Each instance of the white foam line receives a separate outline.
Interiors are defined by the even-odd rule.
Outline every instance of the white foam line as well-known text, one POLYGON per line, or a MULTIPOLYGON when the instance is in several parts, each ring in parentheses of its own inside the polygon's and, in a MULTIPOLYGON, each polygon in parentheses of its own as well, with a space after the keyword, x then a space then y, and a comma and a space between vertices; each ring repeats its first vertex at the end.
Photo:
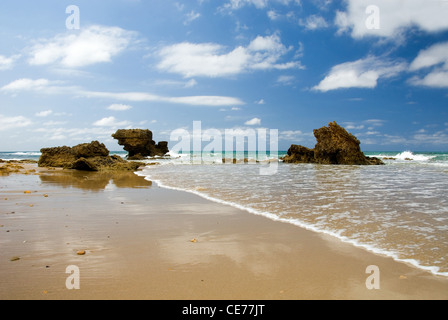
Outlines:
POLYGON ((377 248, 370 245, 359 243, 355 240, 346 237, 341 235, 336 232, 320 229, 315 226, 290 218, 282 218, 275 214, 268 212, 263 212, 228 201, 223 200, 209 196, 198 191, 168 186, 164 184, 159 180, 155 180, 151 179, 150 175, 142 172, 136 172, 137 175, 145 177, 145 179, 156 183, 159 187, 172 190, 185 192, 197 195, 207 200, 226 205, 245 211, 255 215, 262 216, 277 222, 288 223, 313 232, 326 234, 336 238, 345 243, 348 243, 358 248, 364 249, 372 253, 392 258, 396 261, 408 264, 438 276, 448 277, 448 272, 439 272, 440 268, 435 266, 424 266, 414 259, 400 259, 396 253, 377 248))

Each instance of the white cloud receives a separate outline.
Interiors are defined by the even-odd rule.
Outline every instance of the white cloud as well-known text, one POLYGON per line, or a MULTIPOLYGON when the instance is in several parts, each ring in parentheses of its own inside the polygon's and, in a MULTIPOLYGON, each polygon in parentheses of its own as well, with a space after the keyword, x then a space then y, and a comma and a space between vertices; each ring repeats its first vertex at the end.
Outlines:
POLYGON ((284 85, 289 85, 293 83, 295 79, 295 77, 293 76, 281 75, 283 76, 279 76, 277 80, 277 83, 284 85))
POLYGON ((78 34, 67 33, 58 35, 51 39, 39 40, 30 50, 30 57, 28 61, 31 65, 40 65, 57 64, 67 68, 77 68, 99 63, 111 62, 113 57, 119 54, 127 48, 132 42, 135 37, 136 33, 122 29, 118 27, 108 27, 95 25, 85 28, 78 34))
POLYGON ((376 135, 380 134, 379 132, 374 130, 377 129, 383 126, 386 122, 385 120, 377 119, 369 119, 367 120, 362 121, 359 123, 351 122, 347 122, 343 123, 344 127, 348 130, 361 130, 366 129, 369 131, 362 133, 356 133, 359 135, 376 135))
POLYGON ((183 11, 185 9, 185 5, 181 3, 177 2, 174 4, 178 11, 183 11))
POLYGON ((413 136, 412 143, 420 145, 425 145, 429 144, 438 145, 448 145, 448 134, 444 131, 437 131, 439 132, 431 133, 418 133, 413 136))
POLYGON ((65 121, 48 121, 43 123, 44 126, 58 126, 67 124, 67 122, 65 121))
POLYGON ((302 131, 298 130, 284 130, 286 131, 281 131, 279 134, 279 138, 280 140, 293 141, 302 141, 305 136, 306 136, 302 131))
POLYGON ((185 85, 184 87, 186 88, 190 88, 194 87, 198 84, 196 80, 194 79, 190 79, 185 85))
POLYGON ((51 110, 45 110, 47 111, 43 111, 36 113, 37 118, 38 117, 46 117, 52 114, 54 112, 51 110))
POLYGON ((365 124, 366 123, 372 126, 377 127, 383 126, 386 121, 385 120, 377 119, 368 119, 370 120, 365 120, 365 124))
POLYGON ((280 15, 273 10, 269 10, 267 13, 267 14, 269 18, 269 19, 274 21, 280 18, 280 15))
POLYGON ((365 128, 365 126, 363 125, 358 125, 352 122, 349 122, 345 123, 345 128, 348 130, 360 130, 365 128))
POLYGON ((114 116, 110 117, 103 118, 97 121, 93 124, 94 126, 105 127, 122 127, 129 126, 131 123, 127 121, 117 121, 117 120, 114 116))
POLYGON ((232 10, 240 9, 242 7, 246 5, 253 5, 257 8, 261 9, 266 7, 268 3, 268 0, 229 0, 224 6, 224 8, 232 10))
POLYGON ((406 63, 399 61, 395 61, 382 57, 369 56, 369 57, 352 62, 343 63, 333 67, 328 75, 316 86, 312 89, 324 92, 332 90, 347 88, 374 88, 378 85, 378 80, 384 78, 389 78, 397 75, 407 69, 406 63))
POLYGON ((0 131, 4 131, 17 128, 21 128, 26 127, 32 124, 31 120, 27 118, 22 116, 8 117, 0 114, 0 131))
POLYGON ((410 79, 410 83, 414 85, 438 88, 448 88, 448 42, 436 44, 427 49, 421 51, 411 64, 409 69, 412 71, 418 71, 424 69, 432 69, 427 75, 422 78, 416 76, 410 79))
POLYGON ((245 121, 245 125, 254 126, 261 125, 261 119, 257 118, 254 118, 250 120, 246 122, 245 121))
POLYGON ((416 86, 423 86, 435 88, 448 88, 448 70, 436 70, 429 73, 429 74, 422 78, 417 77, 417 76, 410 79, 409 83, 416 86))
POLYGON ((248 5, 252 5, 256 7, 258 9, 262 9, 266 8, 269 4, 270 3, 268 2, 281 4, 286 6, 294 3, 295 4, 300 5, 302 1, 298 0, 229 0, 219 9, 224 10, 236 10, 248 5))
POLYGON ((132 106, 128 105, 120 104, 113 104, 107 107, 108 110, 117 111, 126 111, 132 109, 132 106))
POLYGON ((443 43, 439 43, 434 45, 427 49, 421 51, 415 60, 411 63, 410 68, 411 71, 421 70, 419 69, 426 68, 441 65, 446 69, 448 69, 448 41, 443 43))
POLYGON ((189 12, 191 13, 186 14, 186 20, 184 21, 184 25, 188 25, 189 24, 195 20, 201 17, 201 14, 193 10, 193 11, 189 12))
POLYGON ((159 86, 176 86, 186 88, 190 88, 195 87, 198 83, 195 79, 191 79, 187 81, 166 80, 157 80, 152 83, 159 86))
POLYGON ((0 71, 3 70, 7 70, 12 69, 13 66, 15 62, 20 56, 21 55, 16 55, 9 57, 5 57, 7 56, 0 55, 0 71))
POLYGON ((23 78, 14 81, 0 88, 0 92, 15 94, 25 91, 34 92, 41 94, 72 94, 77 92, 80 88, 74 87, 61 85, 61 82, 57 81, 51 81, 47 79, 39 79, 35 80, 27 78, 23 78))
POLYGON ((321 16, 315 15, 311 15, 304 20, 300 18, 299 24, 304 27, 308 30, 314 30, 326 28, 329 26, 325 19, 321 16))
POLYGON ((1 88, 1 91, 23 91, 38 90, 47 87, 50 83, 50 81, 46 79, 40 79, 34 80, 26 78, 22 78, 14 81, 5 86, 1 88))
POLYGON ((259 99, 261 100, 255 101, 256 104, 263 105, 266 103, 264 99, 259 99))
POLYGON ((366 36, 393 37, 397 36, 407 29, 415 27, 427 32, 438 32, 448 29, 447 9, 447 5, 446 1, 410 0, 402 1, 380 0, 346 0, 347 4, 347 10, 342 12, 337 13, 335 22, 338 27, 340 32, 346 32, 351 30, 352 37, 357 38, 361 38, 366 36), (369 29, 365 24, 371 13, 366 13, 366 9, 371 5, 376 5, 380 10, 380 29, 369 29))
POLYGON ((159 52, 161 60, 157 67, 161 70, 179 74, 187 78, 200 76, 203 77, 223 77, 236 75, 245 72, 253 70, 264 70, 275 69, 282 70, 296 68, 302 68, 300 62, 294 61, 283 63, 278 62, 291 49, 284 47, 278 34, 264 37, 259 36, 252 41, 247 47, 240 46, 227 53, 224 46, 213 43, 204 43, 198 44, 186 42, 176 44, 162 48, 159 52))
POLYGON ((51 141, 55 140, 62 141, 66 144, 74 145, 81 142, 97 140, 105 142, 112 139, 111 134, 117 129, 112 127, 105 127, 95 126, 87 128, 77 128, 57 127, 51 127, 40 127, 32 131, 39 133, 39 136, 46 140, 51 141))
POLYGON ((11 93, 15 94, 21 91, 30 91, 45 94, 61 94, 79 96, 90 98, 102 98, 122 101, 139 102, 161 102, 181 104, 196 106, 209 106, 213 107, 228 106, 233 106, 244 105, 245 103, 238 98, 223 96, 196 96, 174 97, 159 96, 150 93, 140 92, 124 92, 120 93, 114 92, 99 92, 84 90, 78 87, 62 86, 56 86, 50 81, 46 79, 40 79, 36 80, 28 79, 19 79, 8 84, 1 88, 0 87, 0 92, 11 93))

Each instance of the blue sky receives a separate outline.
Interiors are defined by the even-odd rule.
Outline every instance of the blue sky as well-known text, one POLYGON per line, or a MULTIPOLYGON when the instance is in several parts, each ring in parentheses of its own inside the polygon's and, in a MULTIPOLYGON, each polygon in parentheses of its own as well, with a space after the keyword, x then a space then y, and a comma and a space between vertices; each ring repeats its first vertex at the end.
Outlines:
POLYGON ((151 0, 39 1, 1 0, 0 13, 0 151, 38 150, 43 147, 70 145, 99 140, 111 150, 122 150, 110 135, 120 128, 148 128, 153 131, 155 140, 169 140, 171 131, 180 128, 192 130, 194 121, 202 121, 202 129, 266 128, 279 130, 279 148, 284 151, 293 143, 313 147, 315 143, 312 130, 336 121, 358 137, 365 151, 382 150, 447 151, 448 145, 448 1, 440 0, 196 0, 189 1, 151 0), (79 7, 79 30, 75 26, 74 11, 65 11, 71 4, 79 7))

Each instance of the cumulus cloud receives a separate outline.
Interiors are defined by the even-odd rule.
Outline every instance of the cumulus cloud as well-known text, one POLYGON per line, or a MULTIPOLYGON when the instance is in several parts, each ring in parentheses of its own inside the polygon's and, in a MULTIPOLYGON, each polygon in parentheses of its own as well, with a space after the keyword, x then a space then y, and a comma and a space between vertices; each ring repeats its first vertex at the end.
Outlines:
POLYGON ((301 19, 299 20, 299 24, 303 26, 308 30, 314 30, 327 28, 329 26, 326 20, 321 16, 315 15, 311 15, 305 19, 301 19))
POLYGON ((118 121, 115 117, 111 116, 112 117, 106 117, 94 122, 93 126, 104 127, 122 127, 129 126, 131 123, 127 121, 118 121))
POLYGON ((236 75, 247 71, 256 70, 266 70, 273 69, 282 70, 296 68, 302 68, 300 62, 296 61, 281 63, 279 61, 290 49, 283 45, 279 36, 275 34, 270 36, 263 37, 259 36, 252 41, 247 47, 240 46, 228 52, 224 46, 214 43, 200 43, 200 44, 185 42, 176 44, 162 48, 159 52, 161 60, 157 67, 161 70, 179 74, 187 78, 200 76, 203 77, 223 77, 236 75))
POLYGON ((261 119, 257 118, 254 118, 250 120, 244 123, 246 124, 244 125, 253 126, 261 125, 261 119))
POLYGON ((427 49, 421 51, 411 64, 409 69, 410 71, 431 70, 423 78, 416 76, 410 79, 410 83, 414 85, 424 86, 438 88, 448 88, 448 42, 436 44, 427 49))
POLYGON ((108 27, 95 25, 89 27, 83 28, 79 34, 66 33, 58 35, 53 38, 38 41, 30 50, 30 57, 28 61, 30 65, 41 65, 56 64, 68 68, 77 68, 99 63, 111 62, 113 57, 119 54, 129 47, 137 33, 122 29, 118 27, 108 27))
POLYGON ((13 68, 15 62, 20 56, 21 55, 16 55, 9 57, 5 57, 7 56, 0 55, 0 71, 4 70, 8 70, 13 68))
POLYGON ((108 110, 117 111, 126 111, 132 109, 132 106, 128 105, 120 104, 113 104, 107 107, 108 110))
POLYGON ((369 0, 346 0, 347 6, 346 11, 341 11, 337 12, 335 22, 339 29, 339 33, 350 32, 353 38, 362 38, 366 36, 391 37, 395 37, 407 29, 415 27, 427 32, 436 32, 448 30, 448 20, 446 16, 447 9, 445 1, 411 0, 402 1, 380 0, 373 1, 369 0), (367 28, 366 22, 371 14, 366 9, 373 4, 379 9, 380 29, 367 28))
POLYGON ((369 57, 352 62, 347 62, 334 66, 326 77, 316 86, 313 89, 318 91, 325 92, 333 90, 348 88, 374 88, 377 86, 379 79, 390 78, 399 74, 407 69, 407 64, 400 61, 395 61, 385 58, 370 56, 369 57))

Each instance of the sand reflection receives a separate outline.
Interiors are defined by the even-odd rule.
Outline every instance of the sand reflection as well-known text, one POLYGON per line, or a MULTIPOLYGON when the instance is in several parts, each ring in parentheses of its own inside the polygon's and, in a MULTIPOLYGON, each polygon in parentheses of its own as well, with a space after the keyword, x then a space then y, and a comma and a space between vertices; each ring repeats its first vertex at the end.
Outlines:
POLYGON ((148 188, 152 186, 152 182, 138 176, 132 172, 91 172, 66 170, 68 171, 62 171, 57 174, 44 174, 40 175, 41 182, 44 184, 50 184, 66 188, 76 188, 91 191, 99 191, 104 190, 111 184, 118 188, 148 188))

